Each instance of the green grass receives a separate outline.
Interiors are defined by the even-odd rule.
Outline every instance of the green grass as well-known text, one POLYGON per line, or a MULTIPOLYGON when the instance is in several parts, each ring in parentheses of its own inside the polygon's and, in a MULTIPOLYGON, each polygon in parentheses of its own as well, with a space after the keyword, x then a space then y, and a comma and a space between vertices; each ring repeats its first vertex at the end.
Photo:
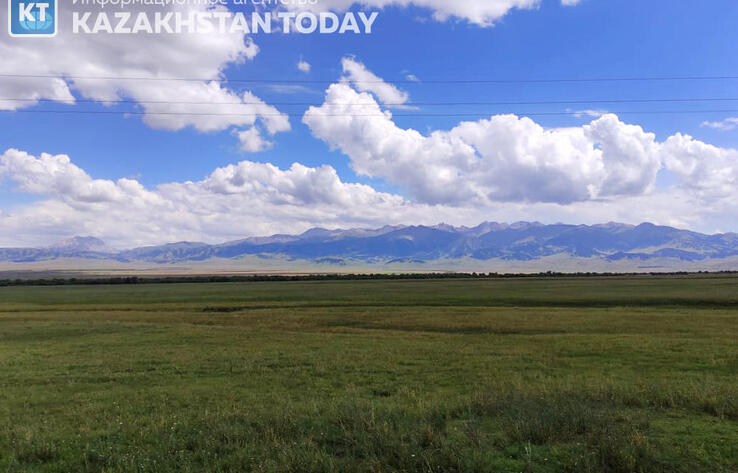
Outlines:
POLYGON ((738 277, 645 277, 641 278, 322 282, 118 286, 0 287, 0 472, 600 472, 738 472, 738 277))

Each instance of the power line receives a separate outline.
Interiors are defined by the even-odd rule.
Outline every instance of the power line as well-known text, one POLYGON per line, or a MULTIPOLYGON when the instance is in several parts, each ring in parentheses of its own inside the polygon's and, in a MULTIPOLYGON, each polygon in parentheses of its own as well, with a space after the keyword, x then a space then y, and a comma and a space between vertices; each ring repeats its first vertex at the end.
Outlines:
MULTIPOLYGON (((255 118, 264 117, 303 117, 304 113, 271 113, 261 114, 257 113, 243 114, 216 113, 160 112, 128 111, 67 110, 0 110, 3 113, 54 114, 114 115, 152 115, 175 116, 213 116, 236 117, 251 117, 255 118)), ((474 113, 444 113, 430 114, 426 113, 414 114, 393 114, 392 117, 464 117, 492 115, 511 114, 522 116, 583 116, 589 113, 578 111, 556 112, 521 112, 507 111, 487 113, 480 112, 474 113)), ((603 113, 610 113, 618 115, 635 114, 691 114, 714 113, 738 113, 738 109, 724 109, 720 110, 652 110, 630 111, 608 111, 603 113)), ((318 116, 333 117, 385 117, 383 113, 367 114, 325 114, 319 113, 318 116)))
MULTIPOLYGON (((496 101, 436 102, 426 102, 382 103, 386 106, 497 106, 520 105, 555 105, 578 104, 616 104, 639 103, 678 103, 701 102, 731 102, 738 101, 738 98, 669 98, 665 99, 611 99, 577 100, 525 101, 496 101)), ((75 99, 73 103, 138 104, 194 105, 260 105, 283 106, 374 106, 379 104, 375 102, 370 103, 306 102, 225 102, 197 101, 157 101, 122 99, 116 100, 75 99)), ((57 103, 65 103, 61 100, 42 98, 0 98, 0 102, 57 103)))
MULTIPOLYGON (((644 82, 667 81, 701 81, 738 80, 738 75, 726 75, 722 76, 672 76, 650 77, 611 77, 589 78, 561 78, 539 79, 439 79, 416 81, 418 80, 397 80, 351 81, 362 84, 382 83, 403 84, 514 84, 537 83, 576 83, 599 82, 644 82)), ((318 84, 335 83, 336 80, 283 79, 279 80, 275 79, 216 78, 154 77, 108 76, 90 76, 26 74, 0 74, 0 78, 30 78, 80 80, 162 81, 201 82, 212 82, 210 81, 238 83, 273 84, 318 84)))

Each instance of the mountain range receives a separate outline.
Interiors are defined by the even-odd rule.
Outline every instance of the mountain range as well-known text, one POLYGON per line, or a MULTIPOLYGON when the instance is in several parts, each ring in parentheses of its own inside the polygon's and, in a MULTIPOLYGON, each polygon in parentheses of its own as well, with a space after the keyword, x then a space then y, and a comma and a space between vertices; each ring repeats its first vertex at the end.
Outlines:
POLYGON ((377 229, 331 230, 316 228, 298 235, 275 235, 267 237, 255 237, 219 244, 184 242, 116 251, 95 237, 76 237, 46 248, 0 248, 0 262, 27 263, 70 258, 124 263, 141 262, 161 264, 213 261, 237 261, 249 256, 264 259, 279 258, 288 261, 300 261, 321 265, 393 264, 418 266, 440 261, 484 261, 529 262, 554 257, 566 259, 584 259, 601 263, 629 262, 639 264, 655 261, 677 263, 693 263, 724 260, 738 256, 738 233, 709 235, 646 223, 637 226, 615 223, 588 226, 559 224, 547 225, 535 222, 520 222, 512 224, 486 222, 474 227, 458 227, 442 224, 434 226, 387 226, 377 229))

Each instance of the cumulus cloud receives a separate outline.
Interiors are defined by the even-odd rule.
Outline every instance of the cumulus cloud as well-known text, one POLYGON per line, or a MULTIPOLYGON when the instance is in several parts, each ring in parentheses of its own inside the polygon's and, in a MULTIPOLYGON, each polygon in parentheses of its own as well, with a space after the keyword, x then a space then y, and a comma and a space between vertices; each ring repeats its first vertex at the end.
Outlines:
POLYGON ((370 94, 357 92, 346 84, 334 84, 327 90, 326 105, 319 107, 311 107, 306 113, 303 120, 310 128, 315 136, 327 142, 331 147, 339 149, 351 158, 354 170, 361 175, 385 178, 391 182, 407 186, 414 198, 431 203, 462 201, 474 197, 473 189, 463 183, 462 172, 471 168, 475 159, 474 151, 470 146, 447 134, 435 133, 427 138, 414 130, 405 130, 395 126, 390 112, 382 110, 370 94), (366 104, 357 115, 352 104, 366 104))
POLYGON ((640 126, 625 124, 615 114, 608 114, 582 127, 585 137, 594 149, 600 152, 598 158, 602 160, 603 174, 597 184, 596 197, 636 195, 647 193, 653 190, 657 175, 662 165, 662 158, 659 153, 660 149, 657 143, 655 134, 645 132, 640 126))
POLYGON ((644 198, 663 199, 665 190, 655 189, 659 172, 670 172, 679 180, 669 199, 674 202, 690 202, 704 211, 706 206, 725 207, 738 191, 738 150, 715 147, 679 133, 662 142, 638 125, 626 124, 613 114, 605 113, 584 126, 563 128, 545 128, 529 118, 512 115, 500 115, 476 121, 463 122, 448 130, 438 130, 428 134, 397 126, 391 113, 359 85, 348 80, 329 86, 323 106, 311 107, 302 119, 315 136, 346 155, 352 168, 360 175, 383 179, 403 188, 415 202, 440 206, 492 208, 502 203, 524 205, 554 204, 566 208, 582 209, 585 204, 613 208, 615 202, 644 198), (362 114, 351 113, 355 104, 363 104, 362 114))
POLYGON ((17 185, 16 191, 29 194, 52 195, 60 198, 65 202, 74 206, 86 206, 109 203, 120 203, 133 197, 144 205, 156 203, 156 196, 144 190, 138 182, 128 179, 121 179, 116 181, 93 179, 84 171, 72 163, 68 156, 43 154, 38 158, 12 148, 0 157, 0 176, 13 180, 17 185))
MULTIPOLYGON (((0 34, 0 74, 44 76, 42 77, 5 78, 0 84, 0 96, 22 100, 0 101, 0 110, 14 110, 35 105, 39 99, 71 104, 75 102, 74 92, 85 98, 113 105, 121 100, 136 102, 144 114, 143 119, 151 127, 176 131, 190 126, 202 132, 222 131, 234 127, 250 128, 260 119, 270 134, 290 130, 288 117, 250 93, 237 93, 222 84, 223 72, 226 67, 253 59, 260 50, 254 42, 240 34, 218 34, 110 35, 103 34, 91 35, 73 34, 70 28, 63 28, 53 41, 19 40, 0 34), (107 79, 90 79, 103 76, 107 79)), ((63 26, 76 7, 69 3, 64 10, 63 26)), ((7 22, 7 9, 0 9, 0 23, 7 22)), ((191 10, 204 10, 205 6, 187 6, 191 10)), ((152 9, 164 7, 144 7, 152 9)))
POLYGON ((166 183, 149 190, 133 179, 106 180, 94 178, 73 163, 69 156, 43 154, 37 157, 22 151, 11 149, 0 155, 0 181, 13 186, 16 192, 41 196, 44 200, 16 208, 12 213, 0 213, 1 244, 44 244, 54 240, 81 233, 97 235, 118 246, 124 246, 179 241, 183 239, 217 241, 276 232, 301 231, 313 226, 365 225, 388 219, 397 219, 397 213, 408 218, 411 211, 421 213, 427 209, 412 206, 401 197, 376 191, 369 186, 343 182, 331 166, 311 168, 296 163, 284 171, 273 165, 247 161, 217 169, 202 181, 166 183))
POLYGON ((344 81, 348 82, 354 86, 357 90, 374 94, 382 104, 397 108, 401 107, 409 100, 409 96, 407 92, 402 91, 393 85, 385 81, 366 68, 366 66, 353 58, 347 57, 342 59, 342 66, 344 74, 344 81))
POLYGON ((707 204, 733 199, 738 190, 738 150, 721 148, 696 140, 688 135, 676 134, 665 141, 662 147, 662 151, 667 169, 679 177, 682 184, 694 194, 707 204))
POLYGON ((265 151, 273 147, 273 143, 264 138, 258 128, 254 126, 248 129, 236 132, 238 138, 240 143, 240 151, 248 153, 253 153, 265 151))
POLYGON ((615 115, 606 115, 583 127, 554 129, 546 129, 530 119, 509 115, 496 116, 475 122, 464 122, 449 131, 436 131, 426 136, 415 130, 398 127, 392 119, 391 113, 381 108, 371 95, 355 90, 345 83, 331 85, 326 94, 326 105, 309 109, 303 119, 315 135, 348 156, 355 171, 362 175, 383 178, 406 188, 414 199, 431 204, 483 204, 496 201, 515 201, 567 203, 623 195, 635 195, 647 192, 652 188, 661 165, 655 136, 639 127, 622 123, 615 115), (369 104, 360 115, 351 115, 352 104, 369 104))

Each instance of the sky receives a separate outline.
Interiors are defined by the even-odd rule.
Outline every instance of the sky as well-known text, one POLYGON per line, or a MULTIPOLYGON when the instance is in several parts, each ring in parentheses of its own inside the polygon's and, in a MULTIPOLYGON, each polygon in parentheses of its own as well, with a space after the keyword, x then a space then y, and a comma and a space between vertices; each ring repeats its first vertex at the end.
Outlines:
MULTIPOLYGON (((74 34, 72 13, 126 10, 59 3, 59 34, 52 38, 19 38, 0 32, 0 246, 43 246, 77 235, 92 235, 120 248, 177 241, 221 242, 250 236, 301 232, 311 228, 379 227, 387 224, 476 225, 484 221, 592 224, 614 221, 636 224, 646 221, 709 233, 738 231, 738 3, 733 0, 678 2, 671 0, 494 0, 457 2, 449 0, 318 0, 309 9, 315 12, 379 12, 370 33, 323 34, 214 32, 198 34, 74 34)), ((7 26, 8 0, 2 2, 0 25, 7 26)), ((230 4, 219 9, 250 12, 254 9, 230 4)), ((136 6, 131 12, 152 12, 161 7, 136 6)), ((289 3, 278 11, 305 9, 289 3)), ((184 8, 204 12, 208 7, 190 5, 184 8)))

